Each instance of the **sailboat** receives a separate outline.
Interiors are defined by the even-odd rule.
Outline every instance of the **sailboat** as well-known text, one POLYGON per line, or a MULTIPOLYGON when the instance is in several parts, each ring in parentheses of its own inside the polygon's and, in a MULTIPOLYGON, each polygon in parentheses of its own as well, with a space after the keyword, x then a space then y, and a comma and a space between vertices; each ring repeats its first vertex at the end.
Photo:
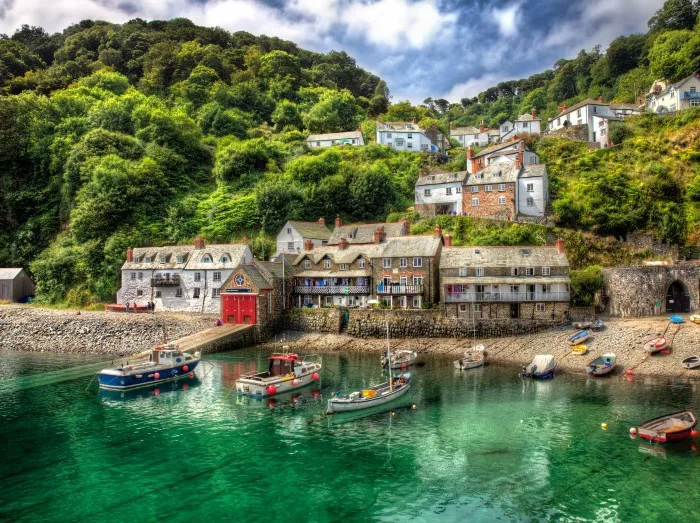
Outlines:
MULTIPOLYGON (((479 367, 485 365, 485 346, 482 344, 478 344, 465 351, 461 357, 453 362, 454 367, 459 370, 466 370, 479 367)), ((476 326, 475 321, 474 312, 472 309, 472 315, 474 342, 476 342, 476 326)))
MULTIPOLYGON (((397 376, 393 376, 390 369, 388 381, 371 387, 342 396, 338 396, 329 399, 326 413, 330 414, 354 411, 365 409, 388 403, 404 395, 409 390, 411 382, 411 376, 407 373, 397 376)), ((389 327, 387 321, 387 359, 391 353, 389 343, 389 327)))

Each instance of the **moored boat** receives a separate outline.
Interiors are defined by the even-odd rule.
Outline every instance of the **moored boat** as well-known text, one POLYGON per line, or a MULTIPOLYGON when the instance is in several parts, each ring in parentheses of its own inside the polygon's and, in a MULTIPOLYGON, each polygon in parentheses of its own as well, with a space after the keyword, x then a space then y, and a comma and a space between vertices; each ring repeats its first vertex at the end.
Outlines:
POLYGON ((390 402, 404 395, 409 390, 411 382, 411 378, 410 374, 404 374, 400 376, 390 378, 391 381, 386 382, 343 396, 337 396, 328 400, 327 409, 326 413, 330 414, 354 411, 370 408, 390 402))
POLYGON ((285 393, 311 384, 320 379, 320 372, 322 368, 322 360, 320 356, 314 355, 302 357, 295 353, 285 352, 272 354, 268 358, 269 366, 267 371, 251 373, 243 375, 236 381, 236 389, 238 394, 257 397, 273 396, 279 393, 285 393))
POLYGON ((591 337, 591 333, 587 329, 577 333, 568 338, 569 343, 572 345, 577 345, 582 343, 587 340, 591 337))
POLYGON ((586 370, 587 373, 594 376, 602 376, 611 373, 616 367, 616 355, 613 353, 608 353, 601 356, 592 361, 587 365, 586 370))
POLYGON ((696 356, 692 356, 683 360, 682 359, 682 364, 685 368, 690 369, 695 368, 700 366, 700 357, 696 356))
POLYGON ((605 325, 603 321, 599 319, 597 319, 592 323, 591 328, 591 330, 595 332, 599 332, 603 330, 605 327, 605 325))
MULTIPOLYGON (((389 353, 390 369, 404 369, 414 364, 418 355, 416 351, 408 350, 397 350, 389 353)), ((383 354, 381 360, 382 367, 387 367, 388 363, 386 354, 383 354)))
POLYGON ((455 360, 454 363, 455 368, 462 370, 466 370, 479 367, 485 365, 485 356, 484 351, 472 350, 467 350, 464 354, 459 360, 455 360))
POLYGON ((697 423, 697 419, 694 413, 691 409, 686 409, 649 420, 640 425, 637 432, 640 438, 661 443, 680 441, 693 436, 694 428, 697 423))
POLYGON ((584 355, 588 353, 588 349, 587 345, 583 344, 578 344, 580 345, 574 345, 572 348, 571 353, 574 355, 584 355))
POLYGON ((654 353, 658 352, 667 348, 667 342, 666 338, 662 336, 659 336, 645 341, 643 345, 644 350, 649 353, 654 353))
POLYGON ((553 355, 537 355, 529 365, 523 368, 520 374, 523 377, 538 379, 545 379, 552 378, 556 367, 556 362, 553 355))
POLYGON ((591 328, 593 322, 589 321, 585 321, 583 322, 576 322, 572 323, 572 326, 577 329, 583 330, 591 328))
POLYGON ((148 361, 130 363, 126 363, 114 368, 103 369, 97 373, 99 387, 103 389, 116 390, 123 390, 146 386, 177 379, 187 376, 193 373, 200 360, 200 353, 196 351, 194 355, 181 351, 173 342, 152 348, 148 361))
POLYGON ((700 315, 691 315, 689 318, 690 321, 696 324, 700 324, 700 315))
POLYGON ((679 315, 671 315, 669 319, 671 323, 678 324, 680 324, 684 322, 683 318, 679 315))

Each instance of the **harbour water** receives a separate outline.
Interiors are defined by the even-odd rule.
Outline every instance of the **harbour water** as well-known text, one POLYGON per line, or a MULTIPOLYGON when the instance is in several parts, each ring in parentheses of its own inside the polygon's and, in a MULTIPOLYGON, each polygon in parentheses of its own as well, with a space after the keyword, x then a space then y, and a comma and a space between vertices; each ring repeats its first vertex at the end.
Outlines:
POLYGON ((644 420, 675 409, 700 406, 700 393, 693 384, 653 383, 621 377, 594 380, 566 374, 545 382, 521 381, 517 368, 493 366, 461 373, 454 370, 450 359, 430 358, 412 372, 414 380, 410 394, 389 408, 363 416, 325 416, 326 401, 332 392, 356 390, 382 379, 377 354, 326 355, 320 387, 268 400, 237 398, 233 383, 242 372, 265 366, 267 353, 250 349, 205 357, 194 379, 129 393, 99 392, 93 378, 98 362, 83 358, 15 352, 0 354, 0 439, 4 453, 0 465, 0 519, 32 521, 190 521, 194 518, 242 521, 669 521, 692 520, 699 501, 700 459, 691 444, 668 448, 644 444, 629 438, 629 428, 644 420))

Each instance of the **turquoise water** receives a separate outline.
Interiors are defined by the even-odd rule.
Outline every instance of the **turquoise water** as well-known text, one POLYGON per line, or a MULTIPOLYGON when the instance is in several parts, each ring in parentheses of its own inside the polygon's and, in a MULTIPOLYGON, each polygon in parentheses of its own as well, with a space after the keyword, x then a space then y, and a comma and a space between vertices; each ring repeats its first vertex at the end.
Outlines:
POLYGON ((265 365, 265 354, 253 349, 205 357, 195 379, 128 394, 98 392, 93 377, 94 359, 20 353, 0 353, 0 438, 4 454, 0 466, 0 519, 60 521, 189 521, 200 516, 215 521, 533 521, 692 521, 699 499, 700 459, 690 446, 673 447, 665 454, 628 437, 629 427, 666 411, 700 404, 700 395, 693 384, 654 384, 617 377, 594 381, 581 376, 559 376, 548 382, 521 381, 516 368, 493 366, 458 374, 449 359, 431 359, 415 370, 411 393, 388 410, 348 418, 324 416, 325 402, 332 391, 357 389, 381 380, 378 355, 326 355, 321 388, 269 401, 240 398, 230 392, 239 373, 265 365))

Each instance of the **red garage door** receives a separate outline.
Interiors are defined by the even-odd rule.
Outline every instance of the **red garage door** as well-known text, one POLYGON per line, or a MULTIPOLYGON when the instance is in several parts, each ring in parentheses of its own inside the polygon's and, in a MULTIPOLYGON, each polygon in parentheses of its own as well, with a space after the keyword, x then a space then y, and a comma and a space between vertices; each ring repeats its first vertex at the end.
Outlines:
POLYGON ((222 294, 222 320, 225 323, 240 324, 256 324, 256 312, 257 294, 232 294, 222 294))

